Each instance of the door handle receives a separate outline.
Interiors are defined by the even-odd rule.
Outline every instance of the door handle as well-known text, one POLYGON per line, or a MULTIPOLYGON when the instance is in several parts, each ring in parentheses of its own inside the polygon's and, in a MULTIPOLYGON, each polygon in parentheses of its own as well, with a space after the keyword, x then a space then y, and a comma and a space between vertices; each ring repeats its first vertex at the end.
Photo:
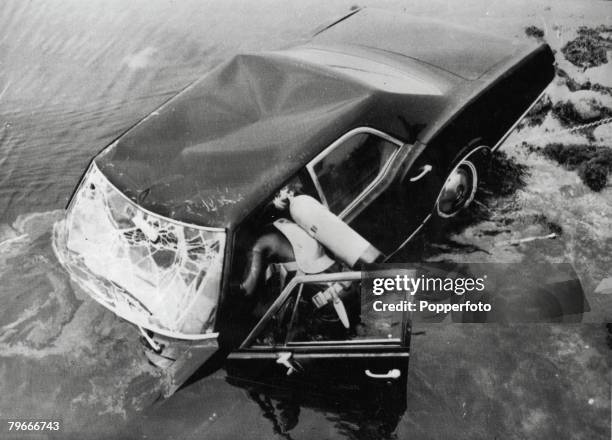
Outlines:
POLYGON ((372 373, 368 368, 365 372, 365 373, 368 377, 378 379, 398 379, 401 375, 401 373, 399 369, 392 369, 390 370, 386 373, 380 374, 372 373))
POLYGON ((290 358, 292 357, 292 353, 290 352, 279 352, 277 358, 276 363, 285 366, 287 369, 286 375, 291 375, 296 369, 294 365, 290 362, 290 358))
POLYGON ((421 179, 422 178, 434 168, 431 165, 427 164, 421 168, 421 172, 416 176, 413 177, 408 180, 411 182, 415 182, 421 179))

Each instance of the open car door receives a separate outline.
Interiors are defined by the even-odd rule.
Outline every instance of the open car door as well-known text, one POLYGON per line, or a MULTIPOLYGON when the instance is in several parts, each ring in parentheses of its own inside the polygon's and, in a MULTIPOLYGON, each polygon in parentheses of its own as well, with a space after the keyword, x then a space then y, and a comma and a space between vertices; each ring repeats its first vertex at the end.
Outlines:
MULTIPOLYGON (((384 395, 384 402, 399 401, 405 402, 406 384, 409 354, 410 326, 408 312, 389 312, 375 311, 372 304, 376 301, 386 301, 384 296, 376 296, 361 289, 363 272, 342 272, 333 274, 299 275, 291 280, 239 348, 228 356, 227 370, 230 382, 241 382, 246 385, 260 385, 286 389, 293 393, 313 393, 340 399, 364 399, 377 404, 384 395), (313 305, 312 297, 331 283, 345 281, 350 285, 343 301, 349 320, 349 329, 343 325, 331 304, 318 309, 313 305)), ((393 301, 401 299, 394 295, 393 301)))

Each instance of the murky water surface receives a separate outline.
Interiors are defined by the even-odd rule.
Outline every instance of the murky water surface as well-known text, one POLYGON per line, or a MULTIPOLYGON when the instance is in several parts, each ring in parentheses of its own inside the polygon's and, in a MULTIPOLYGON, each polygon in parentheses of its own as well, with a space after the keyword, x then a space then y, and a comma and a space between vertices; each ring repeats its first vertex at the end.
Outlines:
MULTIPOLYGON (((606 438, 610 411, 608 350, 601 324, 573 326, 433 326, 417 328, 413 341, 407 409, 396 414, 380 415, 324 405, 302 405, 248 392, 228 384, 222 369, 164 401, 157 401, 159 379, 138 350, 135 330, 73 287, 51 251, 50 231, 90 159, 114 138, 216 64, 237 52, 275 48, 300 38, 321 23, 348 11, 354 2, 311 3, 275 1, 245 2, 74 0, 55 2, 6 0, 0 9, 0 300, 0 418, 62 418, 67 435, 76 438, 336 438, 561 438, 571 431, 573 438, 606 438)), ((527 188, 512 198, 498 201, 491 221, 469 229, 452 240, 477 245, 480 250, 467 254, 450 246, 438 251, 446 257, 514 261, 535 256, 573 261, 586 288, 591 291, 601 278, 612 275, 612 187, 597 195, 588 191, 574 174, 540 158, 513 151, 518 160, 529 165, 531 172, 527 188), (547 232, 528 219, 541 212, 565 230, 559 240, 517 247, 499 245, 508 239, 547 232), (491 228, 504 229, 500 234, 481 233, 491 228)), ((527 2, 521 5, 476 0, 465 3, 463 10, 448 2, 377 2, 381 7, 438 17, 523 39, 523 26, 533 23, 556 31, 550 34, 556 45, 569 37, 576 24, 600 24, 605 16, 605 2, 527 2)), ((592 321, 606 319, 599 308, 592 321)))

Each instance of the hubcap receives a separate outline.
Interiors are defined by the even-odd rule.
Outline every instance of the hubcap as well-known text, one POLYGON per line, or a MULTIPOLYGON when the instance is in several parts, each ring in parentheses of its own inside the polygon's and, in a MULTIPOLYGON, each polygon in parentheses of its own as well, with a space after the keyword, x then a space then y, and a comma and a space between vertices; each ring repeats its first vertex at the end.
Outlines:
POLYGON ((468 206, 472 201, 477 188, 477 173, 476 168, 473 163, 468 160, 462 160, 453 170, 449 175, 438 197, 437 206, 438 214, 442 217, 451 217, 455 215, 462 209, 468 206))

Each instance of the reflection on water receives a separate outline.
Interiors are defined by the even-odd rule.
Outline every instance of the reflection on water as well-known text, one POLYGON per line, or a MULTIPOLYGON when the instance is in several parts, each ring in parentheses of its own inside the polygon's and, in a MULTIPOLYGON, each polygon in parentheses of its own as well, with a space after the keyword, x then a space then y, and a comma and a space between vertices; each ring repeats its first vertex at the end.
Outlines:
POLYGON ((305 400, 292 396, 281 397, 255 388, 251 386, 247 394, 261 409, 263 417, 269 420, 275 433, 284 438, 290 439, 292 430, 297 427, 300 421, 300 409, 309 408, 325 414, 328 421, 332 423, 339 433, 344 435, 348 438, 373 439, 385 439, 394 438, 393 434, 406 408, 406 401, 401 405, 374 408, 366 402, 355 401, 335 402, 324 399, 315 400, 313 399, 305 400))
POLYGON ((274 433, 284 438, 291 439, 291 432, 299 426, 301 409, 308 408, 323 413, 328 421, 332 423, 338 433, 350 438, 371 439, 387 439, 394 438, 394 433, 406 408, 406 402, 380 407, 373 406, 371 402, 357 400, 336 402, 321 398, 317 399, 300 398, 292 394, 281 395, 252 386, 247 386, 248 396, 260 407, 263 416, 270 421, 274 433))

